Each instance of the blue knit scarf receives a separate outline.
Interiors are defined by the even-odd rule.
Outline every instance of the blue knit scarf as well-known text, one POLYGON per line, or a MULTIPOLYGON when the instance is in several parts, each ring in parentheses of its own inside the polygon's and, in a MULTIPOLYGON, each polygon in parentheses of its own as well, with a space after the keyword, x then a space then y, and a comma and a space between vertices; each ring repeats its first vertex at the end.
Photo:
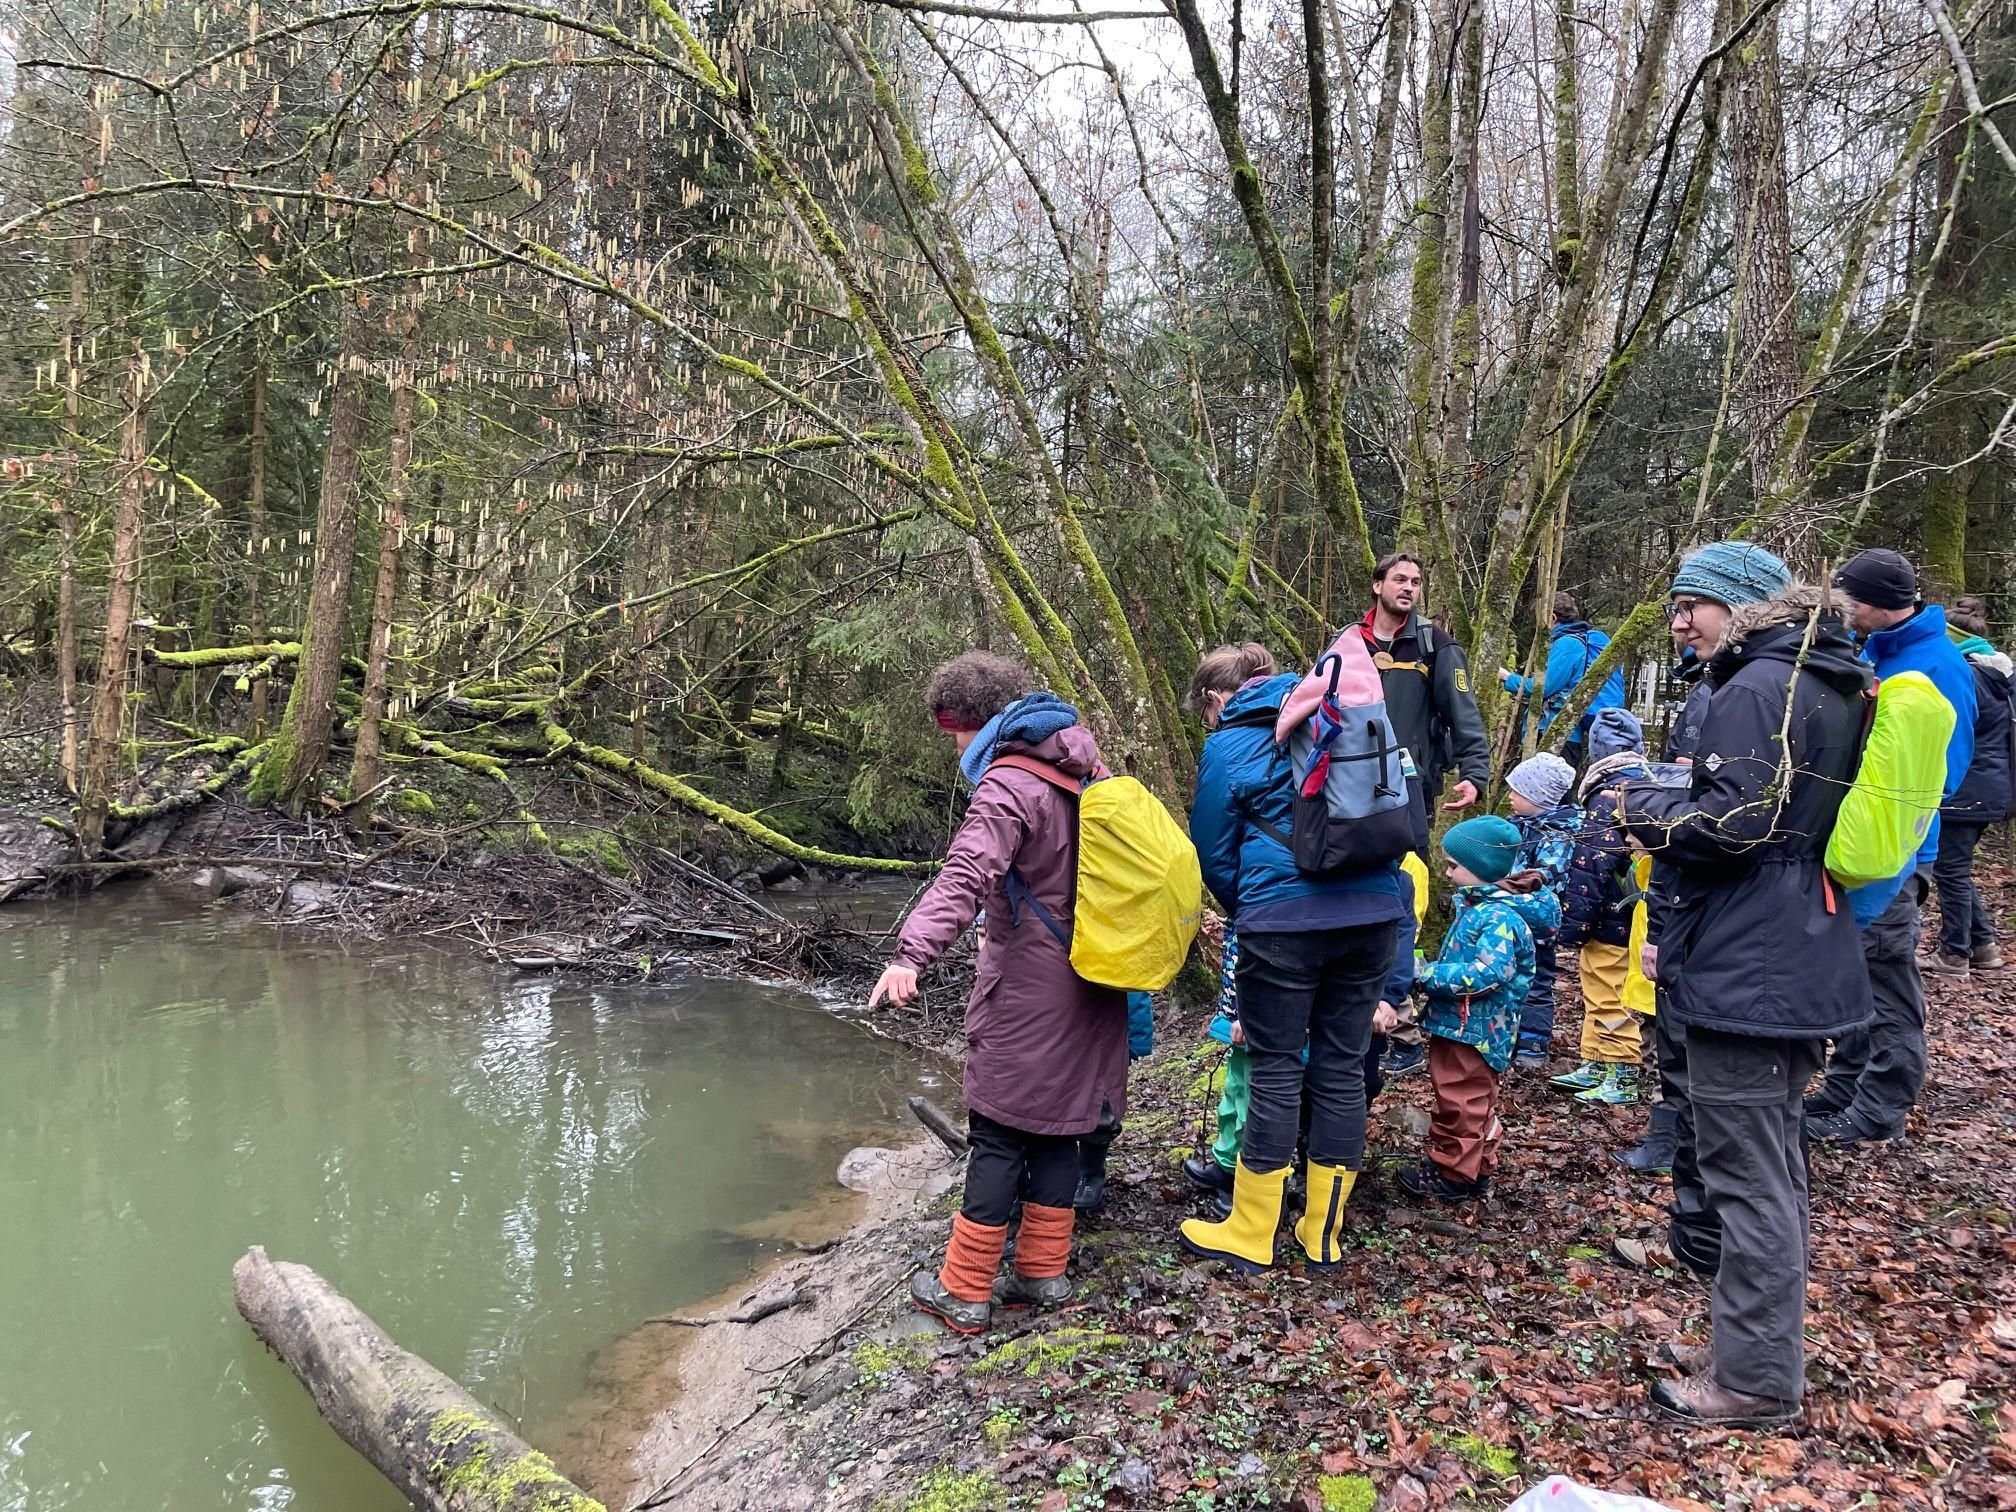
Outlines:
POLYGON ((1079 711, 1074 706, 1047 690, 1038 690, 1012 703, 983 727, 960 760, 960 771, 969 786, 977 786, 1001 743, 1037 744, 1057 732, 1080 723, 1079 711))

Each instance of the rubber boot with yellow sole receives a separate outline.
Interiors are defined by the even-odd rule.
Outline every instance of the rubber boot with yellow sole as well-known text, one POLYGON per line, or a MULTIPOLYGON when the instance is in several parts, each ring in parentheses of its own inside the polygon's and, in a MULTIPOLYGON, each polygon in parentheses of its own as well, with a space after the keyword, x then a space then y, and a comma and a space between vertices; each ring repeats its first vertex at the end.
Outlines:
POLYGON ((1311 1160, 1306 1167, 1307 1202, 1304 1213, 1295 1226, 1295 1236, 1307 1260, 1316 1266, 1330 1266, 1341 1260, 1346 1204, 1357 1179, 1357 1173, 1344 1168, 1324 1165, 1311 1160))
POLYGON ((1196 1218, 1183 1222, 1179 1232, 1182 1245, 1195 1254, 1225 1261, 1244 1273, 1252 1273, 1271 1267, 1289 1166, 1263 1175, 1252 1172, 1241 1159, 1236 1168, 1230 1217, 1219 1223, 1196 1218))

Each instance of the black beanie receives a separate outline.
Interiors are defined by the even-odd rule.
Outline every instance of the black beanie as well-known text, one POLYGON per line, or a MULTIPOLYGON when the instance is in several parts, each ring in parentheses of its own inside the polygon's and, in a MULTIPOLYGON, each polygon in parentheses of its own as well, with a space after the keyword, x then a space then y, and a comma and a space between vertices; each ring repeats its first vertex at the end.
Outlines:
POLYGON ((1834 578, 1834 586, 1855 601, 1878 609, 1897 610, 1912 608, 1918 601, 1918 585, 1915 570, 1904 556, 1892 550, 1876 548, 1863 551, 1841 567, 1834 578))

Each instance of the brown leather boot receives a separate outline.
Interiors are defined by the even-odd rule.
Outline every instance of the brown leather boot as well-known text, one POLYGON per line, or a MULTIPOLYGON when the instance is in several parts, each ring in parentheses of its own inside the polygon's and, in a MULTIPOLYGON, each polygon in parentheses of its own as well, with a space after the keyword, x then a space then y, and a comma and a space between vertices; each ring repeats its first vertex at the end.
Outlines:
POLYGON ((1663 1413, 1681 1420, 1708 1425, 1761 1428, 1778 1426, 1794 1421, 1800 1415, 1799 1403, 1746 1394, 1724 1387, 1710 1375, 1692 1375, 1678 1381, 1662 1380, 1652 1383, 1649 1398, 1663 1413))
POLYGON ((1675 1340, 1663 1342, 1657 1352, 1659 1358, 1688 1375, 1707 1374, 1712 1368, 1714 1357, 1712 1343, 1691 1344, 1675 1340))

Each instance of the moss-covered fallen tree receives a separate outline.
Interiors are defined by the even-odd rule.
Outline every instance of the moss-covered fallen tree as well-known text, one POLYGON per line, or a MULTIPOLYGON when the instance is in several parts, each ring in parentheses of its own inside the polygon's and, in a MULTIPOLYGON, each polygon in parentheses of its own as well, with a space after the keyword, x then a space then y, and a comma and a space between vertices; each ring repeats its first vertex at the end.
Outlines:
POLYGON ((143 659, 158 666, 189 670, 220 668, 237 665, 254 666, 261 663, 272 664, 299 659, 302 648, 300 642, 271 642, 182 651, 143 649, 143 659))
POLYGON ((273 1260, 256 1245, 233 1266, 233 1290, 238 1310, 256 1334, 304 1384, 323 1418, 412 1502, 429 1512, 604 1512, 603 1505, 586 1495, 453 1380, 398 1345, 366 1314, 308 1266, 273 1260))
MULTIPOLYGON (((108 818, 123 823, 141 822, 196 806, 221 793, 256 764, 266 748, 260 744, 242 748, 236 758, 203 782, 156 799, 133 805, 111 804, 107 811, 108 818)), ((227 737, 214 744, 221 746, 232 738, 227 737)), ((172 760, 191 753, 179 751, 172 760)))
POLYGON ((760 819, 710 797, 677 778, 612 749, 577 740, 562 728, 550 723, 545 727, 548 741, 555 754, 565 752, 582 763, 628 779, 772 851, 809 864, 908 875, 927 874, 936 869, 936 863, 854 856, 805 845, 764 824, 760 819))

